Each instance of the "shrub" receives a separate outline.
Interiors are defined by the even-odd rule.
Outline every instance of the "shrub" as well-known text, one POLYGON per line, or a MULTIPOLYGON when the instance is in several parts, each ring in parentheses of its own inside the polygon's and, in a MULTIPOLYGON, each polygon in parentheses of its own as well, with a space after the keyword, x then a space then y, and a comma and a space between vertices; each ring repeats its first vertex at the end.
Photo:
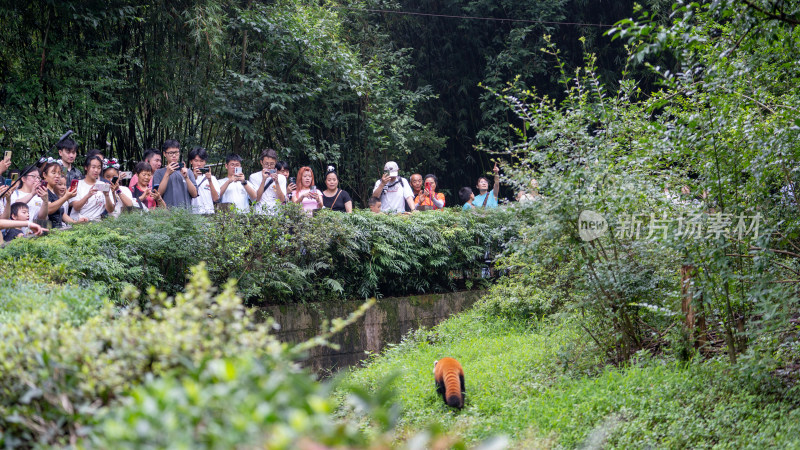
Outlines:
MULTIPOLYGON (((46 310, 21 313, 17 320, 0 327, 0 392, 0 440, 6 446, 64 444, 88 433, 100 406, 108 404, 152 374, 161 374, 175 369, 192 370, 208 359, 250 352, 268 353, 280 351, 283 346, 270 334, 271 324, 254 322, 235 294, 233 284, 228 284, 219 295, 214 296, 205 269, 197 269, 184 294, 170 299, 151 290, 147 297, 153 312, 148 315, 136 306, 121 310, 108 306, 99 314, 76 326, 61 320, 61 314, 46 310)), ((136 304, 140 295, 129 287, 124 294, 127 300, 136 304)))
POLYGON ((196 244, 203 229, 204 219, 180 210, 170 211, 156 211, 146 214, 126 214, 117 219, 110 218, 102 222, 76 226, 69 230, 54 231, 48 236, 35 239, 16 239, 0 250, 0 261, 8 265, 16 265, 15 260, 34 259, 62 269, 63 273, 56 277, 76 282, 88 283, 95 282, 105 285, 115 298, 127 283, 142 287, 153 285, 170 293, 178 292, 184 284, 189 265, 197 256, 196 244))
POLYGON ((105 410, 92 441, 96 448, 215 448, 224 449, 245 447, 279 449, 296 448, 303 443, 308 449, 313 442, 327 447, 365 445, 365 440, 356 427, 335 421, 332 416, 333 404, 328 393, 329 385, 315 382, 310 375, 297 369, 287 358, 273 355, 269 357, 240 356, 203 362, 198 368, 180 376, 172 375, 154 379, 135 389, 121 404, 105 410))

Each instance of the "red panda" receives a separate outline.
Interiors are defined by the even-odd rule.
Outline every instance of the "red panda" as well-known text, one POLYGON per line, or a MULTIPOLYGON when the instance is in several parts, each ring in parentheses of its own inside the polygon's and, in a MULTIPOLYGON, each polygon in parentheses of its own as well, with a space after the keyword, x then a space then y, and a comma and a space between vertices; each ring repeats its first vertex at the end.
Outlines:
POLYGON ((441 395, 444 401, 448 406, 458 408, 463 408, 464 404, 465 389, 464 374, 461 364, 455 359, 447 357, 434 362, 434 376, 436 385, 437 393, 441 395))

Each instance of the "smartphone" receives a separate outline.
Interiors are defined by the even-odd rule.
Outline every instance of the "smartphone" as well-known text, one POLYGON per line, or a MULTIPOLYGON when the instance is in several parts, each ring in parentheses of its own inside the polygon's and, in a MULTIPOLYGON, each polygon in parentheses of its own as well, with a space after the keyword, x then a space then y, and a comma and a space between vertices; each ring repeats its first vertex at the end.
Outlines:
POLYGON ((132 172, 128 171, 124 171, 120 173, 119 177, 124 180, 132 178, 132 172))
POLYGON ((157 191, 160 185, 161 184, 155 184, 152 186, 152 190, 154 191, 157 191))
POLYGON ((111 184, 116 184, 118 182, 119 178, 120 177, 114 176, 116 177, 112 177, 111 182, 111 184))
POLYGON ((274 174, 278 172, 277 171, 276 169, 269 169, 268 173, 270 174, 274 174))
POLYGON ((296 184, 296 177, 289 177, 288 179, 288 183, 291 184, 296 184))
POLYGON ((431 187, 431 183, 430 182, 426 182, 425 185, 425 189, 429 191, 430 191, 431 187))
POLYGON ((40 183, 41 187, 47 189, 47 181, 45 180, 41 180, 40 183))
POLYGON ((240 167, 235 167, 234 170, 234 174, 236 174, 237 175, 242 173, 242 168, 240 167))
POLYGON ((317 189, 315 185, 312 185, 310 189, 310 192, 315 193, 316 193, 317 189))
POLYGON ((102 182, 97 182, 95 185, 95 189, 100 192, 109 192, 110 190, 110 184, 102 182))
POLYGON ((77 187, 79 183, 80 180, 76 179, 73 179, 70 184, 70 188, 68 189, 72 190, 77 189, 77 187))
POLYGON ((18 177, 19 177, 19 173, 17 172, 12 172, 11 177, 11 179, 12 183, 17 181, 18 177))
POLYGON ((183 169, 184 167, 184 163, 182 162, 179 163, 179 167, 178 169, 179 171, 183 169))
POLYGON ((5 152, 4 159, 6 160, 10 160, 12 156, 12 151, 8 150, 6 151, 5 152))

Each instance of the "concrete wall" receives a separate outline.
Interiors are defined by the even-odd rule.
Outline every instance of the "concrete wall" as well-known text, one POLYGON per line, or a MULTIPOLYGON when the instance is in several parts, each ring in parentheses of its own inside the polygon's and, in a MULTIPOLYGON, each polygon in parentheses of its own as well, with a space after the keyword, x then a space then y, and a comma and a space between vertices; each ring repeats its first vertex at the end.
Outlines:
MULTIPOLYGON (((340 346, 339 351, 328 348, 316 348, 311 351, 304 365, 317 373, 334 372, 357 363, 366 358, 366 351, 374 353, 380 352, 387 343, 399 343, 403 335, 422 326, 431 327, 452 315, 467 309, 479 298, 483 295, 485 291, 466 291, 462 292, 381 299, 357 322, 344 330, 331 340, 340 346)), ((261 308, 264 315, 273 317, 281 327, 276 334, 283 342, 301 342, 318 334, 322 320, 339 317, 343 319, 362 304, 357 301, 350 301, 339 304, 322 304, 270 306, 261 308)))

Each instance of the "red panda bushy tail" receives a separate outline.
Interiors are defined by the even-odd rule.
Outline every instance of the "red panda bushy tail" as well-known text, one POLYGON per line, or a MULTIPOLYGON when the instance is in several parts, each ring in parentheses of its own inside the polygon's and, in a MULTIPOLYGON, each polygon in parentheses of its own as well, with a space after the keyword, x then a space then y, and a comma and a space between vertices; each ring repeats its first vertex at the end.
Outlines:
POLYGON ((435 363, 434 374, 437 387, 437 391, 441 394, 443 399, 448 406, 458 408, 463 408, 464 404, 464 393, 465 393, 463 369, 458 361, 452 358, 443 358, 435 363))

